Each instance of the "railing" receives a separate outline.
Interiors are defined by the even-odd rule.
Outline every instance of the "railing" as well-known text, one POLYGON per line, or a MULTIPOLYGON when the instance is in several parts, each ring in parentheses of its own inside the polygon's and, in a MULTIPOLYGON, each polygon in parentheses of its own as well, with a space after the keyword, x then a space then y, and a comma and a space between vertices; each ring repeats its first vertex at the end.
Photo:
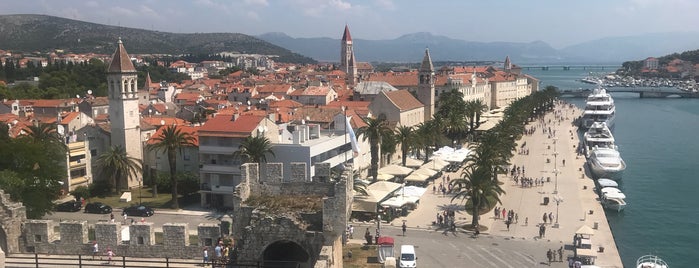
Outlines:
MULTIPOLYGON (((202 266, 203 260, 185 259, 159 258, 139 258, 120 256, 122 257, 115 257, 110 261, 104 256, 96 257, 80 255, 56 255, 42 256, 38 254, 11 254, 6 257, 4 266, 8 268, 35 267, 105 267, 140 268, 155 267, 171 267, 175 268, 194 267, 202 266)), ((289 261, 241 261, 224 263, 211 260, 206 264, 212 267, 249 267, 266 268, 270 267, 277 268, 296 268, 301 266, 297 262, 289 261)))

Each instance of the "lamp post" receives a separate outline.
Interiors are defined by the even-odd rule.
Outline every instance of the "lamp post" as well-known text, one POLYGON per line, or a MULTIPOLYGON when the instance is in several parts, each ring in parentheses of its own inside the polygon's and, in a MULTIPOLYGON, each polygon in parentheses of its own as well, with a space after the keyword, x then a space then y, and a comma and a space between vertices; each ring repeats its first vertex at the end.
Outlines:
POLYGON ((559 227, 558 219, 559 217, 559 203, 563 202, 563 198, 558 195, 554 196, 554 201, 555 201, 557 205, 556 214, 556 221, 554 226, 552 227, 557 228, 559 227))
POLYGON ((142 196, 141 191, 142 187, 143 183, 142 185, 143 178, 139 178, 138 180, 139 184, 139 205, 142 205, 142 196))
POLYGON ((558 172, 557 167, 557 156, 558 154, 556 149, 557 139, 556 137, 553 138, 554 150, 553 154, 554 156, 554 168, 553 172, 555 177, 555 188, 553 192, 553 194, 557 194, 558 193, 557 188, 558 185, 557 180, 557 176, 558 172))

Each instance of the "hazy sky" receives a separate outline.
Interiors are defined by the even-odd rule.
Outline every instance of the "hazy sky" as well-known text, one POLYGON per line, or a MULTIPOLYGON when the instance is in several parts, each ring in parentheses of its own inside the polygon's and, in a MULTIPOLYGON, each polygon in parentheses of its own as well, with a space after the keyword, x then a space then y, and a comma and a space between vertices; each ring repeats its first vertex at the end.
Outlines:
POLYGON ((658 32, 694 31, 699 24, 699 1, 695 0, 343 0, 193 0, 189 1, 171 0, 0 0, 0 14, 45 14, 98 23, 172 32, 236 32, 253 35, 269 32, 283 32, 293 37, 325 37, 340 38, 345 22, 349 25, 353 38, 366 39, 392 39, 407 33, 426 32, 469 41, 500 41, 527 42, 539 40, 546 42, 556 48, 609 36, 619 36, 658 32))

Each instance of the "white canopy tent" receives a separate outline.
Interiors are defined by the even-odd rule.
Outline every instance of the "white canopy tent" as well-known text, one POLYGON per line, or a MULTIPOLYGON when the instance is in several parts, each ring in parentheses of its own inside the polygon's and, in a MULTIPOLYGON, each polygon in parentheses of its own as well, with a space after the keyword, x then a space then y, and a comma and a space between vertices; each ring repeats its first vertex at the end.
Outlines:
POLYGON ((418 169, 411 174, 413 174, 417 173, 418 174, 425 175, 429 177, 435 176, 438 172, 438 171, 432 169, 426 168, 420 168, 418 169))
POLYGON ((425 182, 430 176, 414 172, 404 178, 405 181, 414 182, 425 182))
POLYGON ((405 196, 399 195, 390 198, 387 200, 381 203, 381 206, 387 206, 397 208, 399 208, 407 204, 416 204, 419 199, 418 197, 410 196, 405 196))
POLYGON ((420 187, 414 186, 406 186, 401 190, 400 194, 405 196, 409 196, 420 197, 427 191, 427 188, 420 187))
POLYGON ((409 174, 413 171, 413 169, 393 164, 392 164, 379 169, 378 172, 380 174, 387 174, 397 176, 405 176, 409 174))
POLYGON ((406 160, 406 166, 408 167, 415 168, 419 167, 423 164, 423 160, 412 158, 407 157, 406 160))
POLYGON ((448 162, 436 157, 432 159, 432 160, 425 164, 420 167, 420 169, 425 169, 425 168, 434 170, 439 171, 443 169, 445 167, 449 165, 449 163, 448 162))
MULTIPOLYGON (((387 181, 393 179, 395 176, 389 174, 385 174, 379 173, 377 175, 377 180, 380 181, 387 181)), ((369 179, 373 179, 370 175, 369 179)))
POLYGON ((352 211, 359 211, 376 213, 376 208, 378 203, 397 190, 403 185, 401 184, 385 181, 379 181, 368 186, 366 190, 369 195, 355 195, 352 205, 352 211))

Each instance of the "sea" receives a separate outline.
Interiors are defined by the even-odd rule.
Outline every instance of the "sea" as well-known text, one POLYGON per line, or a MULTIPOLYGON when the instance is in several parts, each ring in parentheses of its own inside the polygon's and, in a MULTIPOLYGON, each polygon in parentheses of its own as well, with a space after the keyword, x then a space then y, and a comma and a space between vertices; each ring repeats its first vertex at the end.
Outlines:
MULTIPOLYGON (((657 255, 668 263, 670 267, 699 267, 699 99, 667 98, 641 98, 635 93, 611 93, 615 101, 617 114, 613 132, 622 157, 628 165, 619 186, 627 197, 627 208, 621 212, 606 211, 607 218, 622 260, 624 267, 635 267, 636 261, 640 256, 650 254, 657 255)), ((547 70, 535 69, 521 71, 541 79, 540 89, 552 85, 564 90, 597 87, 578 81, 591 73, 595 74, 615 72, 616 68, 608 67, 602 68, 564 70, 551 67, 547 70)), ((568 101, 584 109, 584 98, 563 98, 568 101)))

